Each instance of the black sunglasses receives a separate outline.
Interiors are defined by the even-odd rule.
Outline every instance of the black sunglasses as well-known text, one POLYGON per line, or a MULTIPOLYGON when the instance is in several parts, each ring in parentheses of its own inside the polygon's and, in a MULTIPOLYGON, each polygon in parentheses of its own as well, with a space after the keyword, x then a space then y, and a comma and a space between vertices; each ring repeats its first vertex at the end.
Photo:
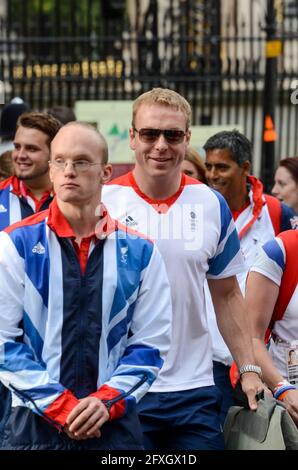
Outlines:
POLYGON ((145 143, 153 143, 160 137, 161 133, 169 144, 178 144, 182 142, 186 134, 187 133, 181 130, 171 129, 157 129, 145 128, 139 129, 133 128, 139 135, 141 141, 145 143))

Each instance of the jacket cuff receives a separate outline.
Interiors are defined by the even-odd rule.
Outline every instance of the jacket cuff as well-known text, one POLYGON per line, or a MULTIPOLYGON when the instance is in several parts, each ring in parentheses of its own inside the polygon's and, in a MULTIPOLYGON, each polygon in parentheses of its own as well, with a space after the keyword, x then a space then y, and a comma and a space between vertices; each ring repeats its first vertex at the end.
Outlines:
POLYGON ((46 416, 50 417, 54 421, 64 426, 67 418, 70 412, 79 404, 79 400, 73 395, 71 391, 65 390, 57 399, 48 406, 44 412, 46 416))
POLYGON ((120 391, 107 385, 102 385, 97 391, 90 395, 95 397, 102 401, 108 409, 109 413, 109 420, 112 420, 120 418, 125 414, 126 409, 125 400, 117 397, 121 395, 120 391))

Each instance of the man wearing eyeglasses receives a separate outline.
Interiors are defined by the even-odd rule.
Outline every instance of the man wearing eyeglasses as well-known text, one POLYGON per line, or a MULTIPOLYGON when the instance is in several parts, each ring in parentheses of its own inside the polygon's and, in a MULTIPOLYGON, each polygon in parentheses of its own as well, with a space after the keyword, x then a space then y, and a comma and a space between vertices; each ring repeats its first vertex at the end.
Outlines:
POLYGON ((50 176, 56 196, 49 209, 11 226, 0 234, 0 379, 12 392, 12 407, 6 420, 0 448, 10 450, 38 449, 43 450, 117 450, 142 449, 142 435, 135 404, 148 390, 162 365, 170 344, 171 295, 165 267, 158 250, 152 241, 126 228, 111 218, 100 201, 102 185, 110 178, 111 166, 107 163, 108 153, 106 141, 92 126, 76 122, 65 125, 57 134, 51 144, 50 176))
POLYGON ((133 106, 132 126, 130 130, 130 145, 135 154, 136 165, 133 171, 111 182, 104 188, 103 199, 111 213, 127 225, 135 228, 155 239, 165 262, 172 290, 173 315, 171 348, 157 380, 148 393, 140 402, 138 408, 143 430, 146 449, 179 450, 223 449, 223 443, 218 412, 221 400, 220 393, 214 385, 212 369, 212 348, 207 324, 203 288, 207 276, 215 307, 220 329, 231 349, 242 374, 242 387, 248 398, 251 410, 256 408, 255 394, 263 388, 259 376, 260 370, 255 364, 249 332, 245 319, 244 303, 235 276, 243 267, 238 238, 230 212, 223 198, 203 184, 183 174, 181 167, 190 138, 190 124, 191 110, 187 100, 172 90, 156 88, 138 97, 133 106))

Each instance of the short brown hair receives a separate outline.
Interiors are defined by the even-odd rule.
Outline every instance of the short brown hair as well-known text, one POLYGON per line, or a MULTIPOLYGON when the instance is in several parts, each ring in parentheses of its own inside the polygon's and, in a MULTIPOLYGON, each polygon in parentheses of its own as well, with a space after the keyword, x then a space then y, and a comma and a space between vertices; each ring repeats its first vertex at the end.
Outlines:
POLYGON ((140 95, 133 103, 133 112, 132 125, 134 126, 136 114, 138 110, 142 104, 158 104, 166 106, 173 107, 183 112, 185 116, 186 120, 186 129, 188 129, 190 125, 191 117, 191 109, 190 105, 186 99, 178 93, 173 90, 168 89, 164 88, 153 88, 153 89, 140 95))
POLYGON ((28 112, 30 113, 25 113, 20 116, 17 122, 17 129, 22 126, 22 127, 35 129, 39 130, 48 136, 48 141, 47 143, 49 147, 51 142, 56 135, 59 130, 63 125, 55 118, 46 113, 32 112, 28 112))

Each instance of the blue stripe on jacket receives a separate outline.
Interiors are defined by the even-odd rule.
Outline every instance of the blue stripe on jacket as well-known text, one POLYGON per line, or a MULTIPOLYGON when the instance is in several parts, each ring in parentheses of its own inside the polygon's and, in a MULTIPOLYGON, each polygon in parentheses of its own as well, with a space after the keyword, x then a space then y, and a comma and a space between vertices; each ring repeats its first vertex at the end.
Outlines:
POLYGON ((50 263, 48 249, 48 244, 46 234, 46 230, 41 230, 41 224, 45 225, 45 221, 44 221, 35 225, 31 225, 29 230, 25 227, 19 227, 9 233, 9 235, 14 243, 19 254, 25 261, 25 271, 35 288, 42 297, 44 305, 48 308, 48 292, 49 280, 48 275, 50 267, 50 263), (43 272, 43 277, 39 276, 41 271, 43 272), (43 253, 38 253, 39 248, 43 253))
POLYGON ((153 246, 150 242, 145 244, 142 243, 138 244, 134 243, 135 236, 130 235, 130 233, 119 230, 116 232, 117 242, 117 267, 118 275, 117 286, 111 311, 110 316, 110 322, 125 306, 127 301, 139 286, 140 280, 140 272, 147 267, 152 254, 153 246), (142 260, 142 266, 139 265, 142 260))
POLYGON ((3 230, 10 225, 10 194, 11 186, 9 186, 1 191, 0 192, 0 204, 1 208, 0 217, 0 231, 3 230))

